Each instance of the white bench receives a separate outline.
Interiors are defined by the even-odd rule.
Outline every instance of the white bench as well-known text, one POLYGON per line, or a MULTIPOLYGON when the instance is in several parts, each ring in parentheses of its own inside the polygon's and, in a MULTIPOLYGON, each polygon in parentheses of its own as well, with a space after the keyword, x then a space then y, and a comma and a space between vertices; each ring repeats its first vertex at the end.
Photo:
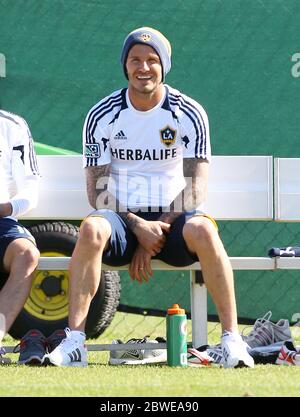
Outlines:
MULTIPOLYGON (((218 220, 273 220, 273 160, 271 156, 214 156, 211 161, 209 184, 209 190, 207 202, 203 205, 203 209, 218 220)), ((40 190, 40 199, 38 207, 26 215, 22 219, 47 220, 76 220, 84 218, 92 209, 88 203, 86 194, 85 179, 81 156, 74 155, 66 156, 38 156, 39 168, 42 176, 40 190)), ((153 270, 170 270, 181 269, 190 270, 190 283, 192 330, 193 346, 199 346, 207 343, 207 294, 205 286, 196 282, 196 272, 202 268, 198 262, 186 268, 175 268, 154 259, 152 265, 153 270)), ((231 257, 230 261, 234 270, 275 270, 275 260, 267 257, 231 257)), ((66 270, 70 259, 66 257, 41 257, 38 268, 42 270, 66 270)), ((104 266, 104 269, 113 270, 114 268, 104 266)), ((122 271, 128 267, 116 268, 122 271)))
MULTIPOLYGON (((300 158, 274 158, 274 220, 280 222, 300 222, 300 158)), ((275 260, 277 269, 300 269, 300 257, 277 257, 275 260)), ((284 245, 288 247, 288 242, 284 245)))

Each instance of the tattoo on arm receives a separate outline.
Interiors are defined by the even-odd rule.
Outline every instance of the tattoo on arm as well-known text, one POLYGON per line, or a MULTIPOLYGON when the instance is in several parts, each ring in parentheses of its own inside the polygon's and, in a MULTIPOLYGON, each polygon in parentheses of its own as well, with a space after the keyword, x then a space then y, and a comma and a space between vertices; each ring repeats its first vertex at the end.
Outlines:
POLYGON ((183 161, 183 166, 184 174, 186 182, 186 186, 183 192, 183 204, 184 210, 192 210, 198 207, 202 203, 206 200, 207 196, 208 170, 208 161, 204 159, 185 158, 183 161))
POLYGON ((179 215, 184 211, 190 211, 198 207, 206 199, 207 191, 208 167, 208 161, 203 159, 185 158, 183 161, 183 169, 186 182, 186 186, 171 205, 170 210, 162 215, 159 220, 172 224, 179 215))
POLYGON ((97 208, 97 204, 96 204, 98 196, 103 192, 103 189, 97 189, 97 182, 99 179, 103 179, 108 178, 109 172, 109 165, 104 165, 100 166, 92 166, 85 168, 86 176, 86 182, 87 194, 89 202, 92 207, 96 209, 97 208))
POLYGON ((130 229, 133 230, 137 225, 139 220, 138 216, 131 213, 120 204, 107 190, 108 181, 109 177, 109 173, 110 165, 102 165, 104 166, 88 167, 86 169, 86 181, 87 193, 89 202, 93 208, 97 209, 104 208, 108 208, 113 210, 117 212, 124 221, 126 221, 130 229), (100 201, 104 204, 99 204, 100 201), (104 197, 100 198, 97 197, 104 197))

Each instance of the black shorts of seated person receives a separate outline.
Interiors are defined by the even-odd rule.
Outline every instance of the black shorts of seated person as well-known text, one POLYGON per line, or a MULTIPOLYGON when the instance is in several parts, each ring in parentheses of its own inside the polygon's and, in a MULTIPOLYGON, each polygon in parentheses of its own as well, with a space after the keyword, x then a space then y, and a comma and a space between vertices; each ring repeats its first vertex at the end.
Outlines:
MULTIPOLYGON (((137 238, 129 228, 125 221, 115 212, 107 209, 100 209, 92 212, 89 216, 99 216, 104 218, 110 223, 112 231, 108 248, 103 255, 103 263, 107 265, 116 267, 125 265, 130 263, 138 244, 137 238)), ((189 251, 183 237, 183 230, 186 220, 186 216, 183 212, 174 222, 171 226, 169 233, 166 233, 166 241, 162 251, 152 258, 161 260, 170 265, 176 267, 181 267, 190 265, 198 261, 197 256, 189 251)), ((143 211, 134 212, 134 214, 148 221, 157 221, 162 214, 162 210, 155 211, 157 212, 143 211)))

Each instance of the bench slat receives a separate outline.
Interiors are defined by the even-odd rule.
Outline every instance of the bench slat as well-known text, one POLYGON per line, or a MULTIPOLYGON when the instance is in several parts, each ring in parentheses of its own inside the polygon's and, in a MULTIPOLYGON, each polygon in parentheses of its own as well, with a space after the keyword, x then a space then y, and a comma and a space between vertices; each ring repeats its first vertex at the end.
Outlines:
MULTIPOLYGON (((271 270, 275 269, 275 258, 261 257, 229 257, 233 270, 271 270)), ((41 256, 39 261, 38 268, 40 270, 67 270, 70 259, 69 257, 45 257, 41 256)), ((152 270, 201 270, 200 262, 196 262, 189 266, 176 268, 158 260, 152 260, 151 264, 152 270)), ((128 265, 123 266, 119 267, 114 267, 103 265, 104 270, 128 270, 128 265)))
POLYGON ((276 269, 300 269, 300 257, 279 257, 275 258, 276 265, 276 269))

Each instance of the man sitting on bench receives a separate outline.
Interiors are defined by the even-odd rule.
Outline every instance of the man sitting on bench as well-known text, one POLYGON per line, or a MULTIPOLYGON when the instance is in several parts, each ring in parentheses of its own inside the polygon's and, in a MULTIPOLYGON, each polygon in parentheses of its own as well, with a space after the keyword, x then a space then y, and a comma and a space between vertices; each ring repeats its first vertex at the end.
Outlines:
POLYGON ((156 258, 175 266, 185 266, 200 260, 205 283, 215 303, 222 328, 221 343, 226 367, 253 366, 253 360, 247 352, 247 346, 238 333, 236 307, 232 267, 218 234, 216 222, 209 216, 196 209, 204 200, 206 195, 209 160, 211 156, 208 120, 202 105, 162 82, 171 67, 171 47, 169 41, 159 32, 146 26, 131 32, 125 40, 122 51, 121 60, 128 83, 128 87, 113 93, 96 104, 87 115, 83 131, 84 159, 87 181, 87 191, 90 204, 96 209, 82 223, 77 243, 70 263, 69 326, 67 336, 55 350, 44 357, 44 362, 60 366, 87 366, 87 353, 85 347, 85 324, 91 301, 98 289, 102 262, 108 265, 118 266, 130 263, 129 272, 132 280, 147 281, 152 274, 151 259, 156 258))

